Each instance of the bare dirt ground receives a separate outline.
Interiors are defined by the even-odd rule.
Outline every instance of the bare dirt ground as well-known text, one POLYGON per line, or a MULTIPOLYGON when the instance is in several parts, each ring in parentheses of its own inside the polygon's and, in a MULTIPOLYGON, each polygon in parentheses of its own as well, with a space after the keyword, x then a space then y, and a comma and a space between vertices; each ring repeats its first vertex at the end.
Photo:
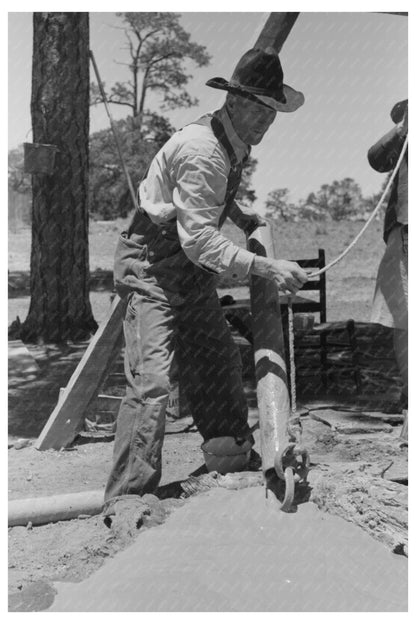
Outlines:
MULTIPOLYGON (((403 553, 407 523, 406 508, 407 486, 407 449, 399 446, 400 418, 381 414, 384 408, 396 405, 401 392, 396 372, 379 372, 388 376, 392 382, 374 383, 376 374, 365 387, 361 397, 356 397, 354 385, 350 377, 341 387, 336 384, 325 394, 317 381, 314 395, 303 395, 299 387, 299 401, 311 409, 304 412, 304 442, 311 454, 315 482, 312 489, 312 498, 321 508, 353 521, 392 550, 403 553), (379 428, 361 426, 348 428, 339 420, 340 408, 348 419, 348 410, 371 413, 379 428), (396 502, 388 512, 380 499, 380 511, 387 520, 380 520, 376 513, 365 507, 364 498, 377 507, 369 492, 371 488, 383 495, 385 486, 396 502), (346 487, 341 496, 334 484, 334 473, 346 487), (359 488, 363 501, 356 499, 359 488)), ((10 368, 9 374, 10 399, 9 408, 9 500, 100 489, 104 487, 111 463, 112 443, 79 440, 68 450, 39 452, 32 447, 57 401, 60 388, 66 384, 86 348, 85 344, 58 346, 27 345, 40 370, 29 375, 10 368), (23 437, 30 446, 19 448, 17 441, 23 437)), ((131 535, 112 537, 99 516, 38 526, 20 526, 9 529, 9 608, 13 611, 32 611, 46 609, 53 599, 54 591, 51 583, 56 580, 76 581, 82 579, 134 539, 131 535)), ((328 274, 328 320, 351 318, 363 322, 368 320, 377 267, 383 250, 380 224, 376 223, 354 253, 328 274)), ((281 229, 282 257, 315 257, 318 246, 325 248, 328 260, 334 258, 355 235, 361 223, 319 224, 283 224, 281 229)), ((164 448, 163 484, 185 479, 203 463, 200 434, 189 428, 189 419, 169 422, 164 448)), ((121 223, 91 224, 91 269, 110 269, 116 236, 121 227, 121 223)), ((31 233, 26 230, 11 235, 9 244, 10 270, 28 271, 31 233)), ((246 365, 245 379, 249 398, 251 424, 257 419, 249 348, 242 344, 243 359, 246 365)), ((110 292, 103 291, 90 293, 95 317, 100 322, 109 308, 110 292)), ((9 321, 19 316, 23 320, 28 309, 29 297, 14 297, 9 300, 9 321)), ((175 508, 172 501, 160 518, 175 508)))
MULTIPOLYGON (((400 448, 398 438, 400 426, 395 424, 388 433, 381 432, 347 435, 333 431, 326 425, 307 416, 303 421, 304 431, 303 440, 311 455, 312 466, 311 475, 312 491, 311 500, 328 513, 338 515, 359 526, 371 536, 384 543, 390 551, 405 554, 407 519, 407 487, 398 481, 407 479, 407 449, 400 448), (377 489, 375 496, 369 496, 369 489, 377 489)), ((77 582, 85 578, 112 556, 132 543, 137 533, 113 535, 99 515, 39 526, 17 526, 9 529, 9 609, 15 611, 39 611, 51 605, 54 595, 53 581, 77 582)), ((69 450, 40 452, 31 447, 9 450, 10 499, 16 499, 81 491, 103 489, 111 463, 112 443, 75 444, 69 450)), ((164 449, 164 477, 162 483, 184 480, 202 464, 201 439, 197 432, 166 434, 164 449)), ((165 513, 155 521, 162 522, 166 517, 165 513)), ((255 419, 257 410, 251 409, 251 416, 255 419)), ((152 529, 144 527, 140 531, 152 529)))

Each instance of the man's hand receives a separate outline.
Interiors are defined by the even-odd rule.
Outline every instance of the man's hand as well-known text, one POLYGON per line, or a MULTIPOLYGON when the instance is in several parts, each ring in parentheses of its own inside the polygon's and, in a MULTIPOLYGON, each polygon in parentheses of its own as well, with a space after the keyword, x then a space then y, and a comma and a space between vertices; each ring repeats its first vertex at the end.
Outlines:
POLYGON ((275 281, 280 291, 293 295, 308 281, 308 274, 295 262, 284 260, 280 260, 259 256, 255 256, 251 269, 251 273, 271 280, 275 281))

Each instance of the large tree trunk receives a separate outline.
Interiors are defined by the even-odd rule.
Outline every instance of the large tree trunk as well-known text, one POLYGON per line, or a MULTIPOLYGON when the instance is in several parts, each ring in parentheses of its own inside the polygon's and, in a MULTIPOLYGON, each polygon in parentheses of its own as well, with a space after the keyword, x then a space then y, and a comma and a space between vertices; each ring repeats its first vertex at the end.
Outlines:
POLYGON ((89 298, 88 211, 88 166, 89 106, 89 13, 34 13, 34 29, 31 110, 34 142, 57 145, 58 150, 54 172, 50 175, 34 174, 32 179, 33 207, 31 263, 31 301, 29 313, 21 332, 22 338, 31 341, 59 342, 86 338, 98 327, 93 318, 89 298))

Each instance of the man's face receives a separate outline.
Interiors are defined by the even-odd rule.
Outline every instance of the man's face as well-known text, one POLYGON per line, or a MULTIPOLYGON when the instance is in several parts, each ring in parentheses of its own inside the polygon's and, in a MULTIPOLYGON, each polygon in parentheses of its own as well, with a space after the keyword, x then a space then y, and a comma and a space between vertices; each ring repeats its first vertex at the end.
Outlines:
POLYGON ((235 96, 227 102, 227 107, 234 129, 241 140, 250 145, 256 145, 260 143, 264 135, 276 117, 276 111, 260 103, 239 96, 235 96))

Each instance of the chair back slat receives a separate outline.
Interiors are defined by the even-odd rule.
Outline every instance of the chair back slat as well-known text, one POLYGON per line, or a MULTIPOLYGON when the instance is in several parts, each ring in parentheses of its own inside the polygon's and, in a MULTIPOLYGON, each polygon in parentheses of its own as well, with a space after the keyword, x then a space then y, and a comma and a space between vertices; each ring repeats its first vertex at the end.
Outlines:
POLYGON ((296 260, 297 263, 303 268, 319 268, 320 266, 319 262, 319 258, 315 258, 317 259, 304 259, 296 260))
POLYGON ((316 291, 320 290, 320 281, 319 281, 313 280, 315 281, 309 281, 305 284, 302 286, 301 290, 304 291, 306 290, 311 291, 316 291))
MULTIPOLYGON (((315 291, 319 292, 319 302, 312 301, 309 303, 305 303, 299 304, 293 307, 294 312, 298 311, 307 312, 319 312, 320 316, 320 322, 322 323, 326 322, 326 274, 324 273, 316 278, 307 282, 299 291, 315 291)), ((320 248, 318 251, 318 258, 306 258, 295 260, 302 268, 309 269, 313 268, 320 269, 325 266, 325 250, 320 248)))

